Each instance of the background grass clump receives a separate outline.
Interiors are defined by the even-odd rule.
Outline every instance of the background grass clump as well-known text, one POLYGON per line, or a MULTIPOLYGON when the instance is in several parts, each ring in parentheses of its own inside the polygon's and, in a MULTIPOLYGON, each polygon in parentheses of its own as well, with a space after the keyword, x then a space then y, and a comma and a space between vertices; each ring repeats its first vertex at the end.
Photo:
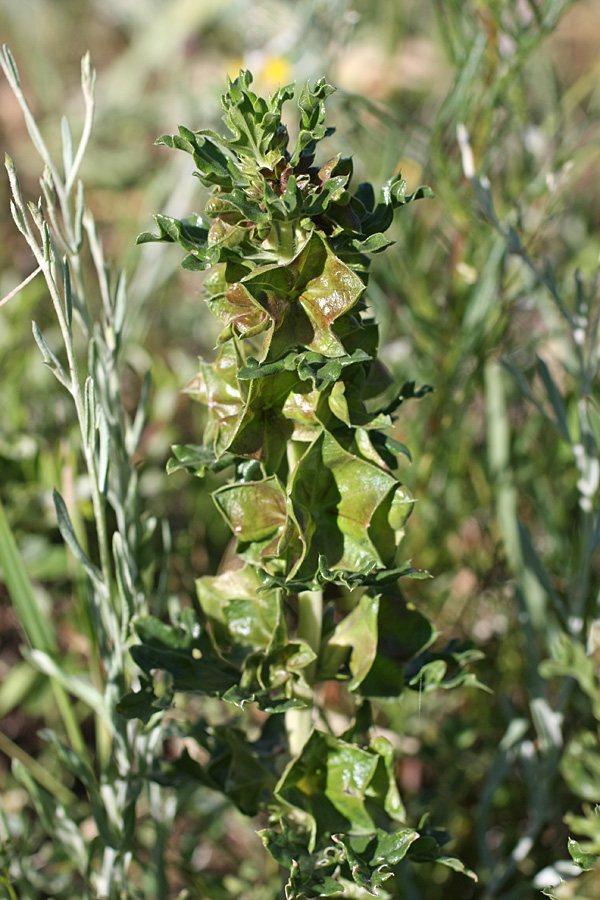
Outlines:
MULTIPOLYGON (((411 822, 429 810, 432 825, 449 830, 449 850, 480 876, 477 886, 448 869, 420 867, 395 884, 397 898, 527 898, 584 868, 590 871, 554 890, 556 897, 593 896, 599 840, 597 629, 599 587, 598 447, 600 443, 597 279, 600 128, 596 37, 600 13, 594 2, 355 2, 112 2, 32 0, 0 7, 0 32, 14 53, 27 96, 52 157, 61 159, 61 115, 68 115, 77 144, 84 114, 76 73, 87 49, 97 70, 95 125, 80 171, 104 260, 112 264, 107 295, 116 300, 119 269, 127 273, 127 308, 118 349, 118 380, 111 388, 132 428, 143 406, 135 447, 121 459, 123 503, 130 483, 151 530, 135 534, 133 506, 125 522, 109 512, 108 528, 129 535, 129 570, 141 574, 134 595, 158 617, 192 602, 195 578, 216 572, 229 537, 209 497, 216 484, 163 473, 172 444, 194 443, 203 426, 203 411, 180 392, 217 339, 214 326, 175 247, 135 248, 135 239, 157 209, 181 218, 202 205, 187 159, 153 146, 154 138, 184 123, 194 128, 217 127, 224 76, 249 66, 261 92, 324 75, 340 88, 329 104, 336 145, 352 148, 356 180, 380 184, 401 169, 410 191, 427 182, 437 194, 392 226, 397 244, 373 264, 369 289, 384 339, 383 358, 397 379, 432 385, 435 390, 398 419, 396 438, 409 446, 416 462, 402 476, 418 501, 405 540, 408 557, 435 577, 403 586, 407 600, 432 618, 442 639, 483 651, 476 674, 494 693, 464 689, 417 693, 409 704, 382 703, 377 724, 395 745, 399 785, 411 822)), ((78 683, 107 684, 105 662, 94 638, 84 575, 57 529, 53 489, 64 497, 79 544, 98 565, 94 512, 73 403, 41 360, 30 330, 33 318, 52 349, 61 337, 43 278, 38 277, 0 308, 0 501, 25 567, 46 650, 59 653, 70 719, 49 672, 26 650, 32 639, 4 579, 0 583, 0 839, 0 897, 81 897, 87 875, 75 872, 78 835, 92 846, 97 825, 81 773, 70 771, 56 742, 82 741, 92 768, 102 765, 108 742, 78 683), (52 803, 74 809, 72 825, 53 822, 52 803)), ((266 858, 250 824, 213 792, 200 788, 192 795, 143 787, 133 809, 135 837, 126 890, 131 897, 276 898, 280 874, 266 858)), ((16 162, 25 198, 38 199, 41 165, 6 80, 0 83, 1 144, 16 162)), ((36 267, 9 215, 9 180, 0 184, 0 294, 3 298, 36 267)), ((92 318, 102 319, 101 277, 90 250, 82 247, 80 275, 92 318)), ((149 754, 178 752, 176 727, 164 747, 159 731, 149 754)), ((203 703, 202 714, 218 726, 225 715, 219 704, 203 703)), ((346 716, 343 695, 328 698, 332 716, 346 716)), ((74 351, 85 362, 87 345, 74 333, 74 351)), ((106 785, 117 777, 106 767, 106 785)))

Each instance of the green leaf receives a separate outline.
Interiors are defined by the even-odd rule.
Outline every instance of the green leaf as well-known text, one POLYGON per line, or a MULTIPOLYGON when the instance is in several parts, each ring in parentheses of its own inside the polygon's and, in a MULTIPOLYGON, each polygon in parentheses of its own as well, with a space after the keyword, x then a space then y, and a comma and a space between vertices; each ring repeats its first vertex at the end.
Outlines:
POLYGON ((182 247, 188 251, 193 251, 202 255, 206 249, 209 228, 201 216, 197 215, 181 220, 161 214, 153 216, 159 231, 158 235, 146 232, 138 236, 137 243, 158 242, 180 243, 182 247))
POLYGON ((350 868, 353 882, 373 896, 380 896, 379 887, 393 876, 391 868, 404 858, 410 847, 419 836, 417 832, 410 828, 404 828, 390 834, 378 829, 375 840, 371 839, 368 843, 345 835, 334 835, 333 840, 344 848, 347 863, 350 868))
POLYGON ((436 636, 428 619, 412 607, 406 605, 402 598, 387 590, 379 598, 379 612, 377 629, 378 637, 377 651, 371 667, 360 687, 360 693, 364 696, 375 698, 398 698, 404 689, 406 679, 405 670, 409 663, 426 649, 434 641, 436 636))
POLYGON ((304 747, 300 756, 288 765, 276 788, 276 795, 286 803, 301 810, 308 815, 316 840, 321 835, 329 835, 333 833, 354 834, 370 834, 374 829, 373 811, 368 796, 377 797, 381 794, 380 786, 374 791, 373 780, 382 756, 377 745, 366 750, 328 734, 313 731, 304 747))
POLYGON ((584 871, 590 871, 596 869, 598 862, 598 856, 583 852, 580 844, 575 840, 569 837, 568 840, 568 849, 573 861, 578 867, 584 871))
MULTIPOLYGON (((269 361, 278 359, 299 345, 328 357, 346 356, 344 347, 332 329, 334 322, 354 306, 364 290, 364 285, 358 276, 337 258, 319 234, 312 232, 307 242, 288 265, 263 266, 256 269, 236 286, 244 291, 255 307, 263 311, 270 321, 269 331, 266 338, 263 358, 269 361)), ((251 321, 255 321, 255 312, 251 321)))
POLYGON ((314 410, 318 397, 309 398, 309 393, 301 383, 295 373, 283 372, 276 377, 251 380, 244 408, 227 449, 239 456, 259 460, 268 474, 277 472, 286 453, 287 444, 293 437, 295 431, 294 418, 307 424, 318 424, 314 410))
MULTIPOLYGON (((207 136, 210 132, 203 132, 195 133, 184 127, 180 126, 178 135, 163 135, 157 139, 156 144, 166 146, 172 149, 179 149, 191 154, 198 170, 197 175, 202 183, 207 186, 216 185, 225 189, 230 189, 239 176, 238 171, 233 159, 227 154, 223 152, 217 144, 207 136)), ((217 142, 222 142, 218 135, 214 135, 217 142)))
POLYGON ((490 692, 489 688, 478 680, 476 675, 467 668, 470 663, 483 658, 484 654, 480 651, 472 649, 462 650, 457 650, 452 641, 445 650, 435 652, 427 650, 413 661, 407 672, 408 684, 416 690, 428 692, 440 689, 452 689, 459 686, 475 687, 490 692), (413 668, 418 671, 412 675, 413 668))
POLYGON ((475 872, 467 868, 461 860, 455 857, 451 857, 439 855, 435 861, 438 864, 464 875, 473 881, 477 883, 479 879, 475 872))
POLYGON ((291 494, 298 520, 303 523, 302 532, 308 548, 306 556, 298 570, 292 574, 300 579, 307 576, 311 577, 318 567, 319 555, 325 557, 329 567, 354 572, 370 569, 384 568, 392 561, 397 545, 403 534, 402 525, 412 509, 412 500, 405 489, 388 473, 342 448, 331 435, 324 433, 305 452, 295 470, 291 486, 291 494))
POLYGON ((225 111, 224 120, 233 135, 232 139, 218 139, 238 156, 249 160, 257 169, 272 168, 281 157, 287 141, 287 131, 281 123, 281 112, 283 103, 293 97, 294 90, 293 85, 282 87, 266 102, 251 91, 252 75, 249 71, 240 71, 239 76, 233 81, 229 81, 227 93, 222 97, 222 104, 225 111))
POLYGON ((141 643, 132 647, 130 652, 134 661, 147 676, 160 669, 168 672, 172 680, 172 689, 178 691, 219 696, 238 683, 239 675, 236 669, 217 656, 207 635, 197 622, 184 624, 176 628, 151 617, 137 619, 135 630, 141 643))
POLYGON ((235 458, 232 454, 224 453, 217 459, 213 449, 202 446, 188 444, 190 445, 175 445, 171 448, 176 457, 169 460, 167 464, 167 470, 169 474, 182 469, 198 477, 204 477, 207 471, 218 472, 234 464, 235 458))
POLYGON ((406 195, 406 183, 400 174, 397 174, 384 185, 380 193, 380 201, 373 211, 367 214, 361 223, 363 234, 370 236, 386 231, 390 226, 393 220, 394 210, 416 200, 424 198, 433 198, 434 196, 431 190, 425 186, 420 187, 411 195, 406 195))
POLYGON ((582 731, 572 737, 563 753, 560 766, 561 772, 571 791, 585 800, 592 803, 596 803, 598 799, 600 786, 600 755, 598 751, 598 741, 596 732, 582 731))
POLYGON ((314 151, 315 144, 329 133, 325 125, 325 101, 336 89, 329 84, 321 77, 315 84, 312 91, 307 82, 303 87, 298 102, 301 113, 300 129, 296 144, 290 160, 292 166, 297 165, 303 156, 310 156, 314 151))
POLYGON ((273 475, 261 481, 254 481, 223 486, 213 494, 214 501, 238 542, 238 555, 256 565, 262 564, 266 567, 270 559, 281 559, 288 549, 292 552, 298 543, 293 520, 290 516, 285 492, 278 478, 273 475))
POLYGON ((352 241, 352 246, 361 253, 378 253, 393 245, 396 242, 386 239, 382 233, 376 233, 363 240, 356 239, 352 241))
POLYGON ((385 737, 378 735, 371 740, 370 749, 378 755, 379 759, 374 775, 367 792, 368 796, 379 808, 383 808, 391 820, 404 822, 406 818, 406 811, 401 799, 397 784, 395 771, 396 757, 392 744, 385 737))
MULTIPOLYGON (((377 650, 377 624, 379 604, 379 597, 364 593, 357 605, 347 617, 340 622, 327 642, 327 647, 351 647, 351 652, 349 664, 351 676, 348 686, 349 691, 355 691, 367 675, 374 661, 377 650)), ((327 675, 319 672, 319 678, 326 679, 327 675)), ((327 651, 323 655, 326 665, 327 651)), ((333 673, 328 677, 333 677, 337 673, 333 673)))
POLYGON ((244 405, 244 400, 237 377, 237 370, 240 363, 240 356, 235 342, 230 341, 221 348, 218 358, 211 364, 202 362, 199 373, 188 383, 185 390, 192 397, 208 407, 208 422, 204 434, 204 442, 206 446, 212 444, 216 458, 220 458, 229 447, 238 426, 244 405))
POLYGON ((117 711, 127 719, 140 719, 144 724, 148 723, 153 716, 164 711, 170 704, 170 698, 157 698, 154 692, 152 681, 148 677, 140 676, 141 690, 132 691, 123 696, 117 705, 117 711))
POLYGON ((266 650, 271 644, 275 634, 281 623, 281 604, 279 591, 260 591, 262 582, 255 568, 246 565, 244 568, 228 571, 218 576, 205 576, 197 580, 196 584, 201 608, 211 627, 216 644, 229 659, 237 665, 241 665, 250 654, 261 649, 266 650))
POLYGON ((267 312, 246 289, 244 283, 240 281, 232 284, 226 284, 223 291, 207 298, 207 304, 212 313, 227 326, 220 340, 224 341, 229 339, 233 334, 243 337, 251 337, 268 330, 273 321, 267 312))
POLYGON ((217 726, 201 742, 210 755, 208 762, 204 766, 192 759, 186 748, 179 758, 163 763, 155 779, 165 785, 181 788, 185 786, 192 788, 198 783, 226 795, 244 815, 255 816, 271 796, 276 780, 275 776, 240 730, 236 728, 217 726))
POLYGON ((571 678, 575 679, 581 689, 593 703, 594 717, 600 721, 600 689, 596 665, 594 658, 586 653, 586 649, 582 643, 563 633, 552 645, 553 658, 542 662, 539 667, 540 674, 547 679, 556 677, 571 678))

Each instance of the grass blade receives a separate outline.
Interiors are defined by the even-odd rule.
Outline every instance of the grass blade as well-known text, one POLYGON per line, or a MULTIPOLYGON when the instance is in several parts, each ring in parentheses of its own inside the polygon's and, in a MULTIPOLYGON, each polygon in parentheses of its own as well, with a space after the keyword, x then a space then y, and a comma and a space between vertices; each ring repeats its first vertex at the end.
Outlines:
POLYGON ((6 586, 28 641, 33 648, 38 649, 53 656, 57 651, 56 641, 47 619, 40 609, 35 593, 3 507, 0 500, 0 562, 6 586))

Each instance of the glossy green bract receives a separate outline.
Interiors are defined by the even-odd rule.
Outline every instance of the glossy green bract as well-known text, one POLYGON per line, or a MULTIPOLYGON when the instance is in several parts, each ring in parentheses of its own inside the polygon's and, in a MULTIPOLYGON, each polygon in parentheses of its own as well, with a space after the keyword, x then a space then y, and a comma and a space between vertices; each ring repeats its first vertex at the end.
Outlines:
POLYGON ((229 136, 184 128, 158 142, 192 155, 200 181, 212 191, 203 212, 184 221, 156 215, 158 234, 141 234, 139 241, 177 241, 186 252, 184 268, 203 271, 204 300, 222 327, 213 361, 204 361, 185 391, 208 412, 202 445, 176 446, 169 470, 184 469, 202 478, 208 471, 226 475, 212 497, 234 539, 238 565, 196 582, 202 621, 189 610, 170 626, 148 618, 136 625, 140 643, 131 652, 145 675, 141 690, 122 700, 123 713, 148 718, 179 691, 216 696, 240 708, 251 702, 272 715, 252 741, 241 730, 195 725, 188 730, 212 759, 203 768, 186 754, 165 766, 160 778, 168 783, 201 783, 224 792, 245 814, 267 809, 272 825, 261 833, 266 847, 289 874, 284 892, 288 900, 326 896, 389 896, 383 887, 414 844, 428 861, 439 857, 436 841, 408 827, 394 775, 394 752, 390 743, 371 729, 370 697, 399 697, 425 665, 426 686, 444 683, 449 659, 424 653, 433 638, 431 626, 418 612, 407 610, 395 586, 400 576, 424 575, 396 557, 413 501, 397 475, 399 455, 411 459, 408 449, 392 437, 393 417, 404 399, 425 394, 409 382, 393 394, 393 381, 378 359, 378 330, 364 303, 370 257, 391 245, 384 235, 395 209, 430 193, 425 187, 408 197, 400 174, 388 182, 377 197, 369 184, 352 189, 352 160, 339 155, 316 166, 317 142, 333 132, 325 126, 325 101, 334 89, 322 80, 299 91, 299 137, 291 148, 281 116, 283 103, 294 99, 294 86, 284 87, 266 101, 251 91, 251 73, 242 71, 222 99, 229 136), (342 682, 356 700, 354 724, 340 737, 314 727, 315 681, 342 682), (382 639, 381 619, 394 623, 382 639))

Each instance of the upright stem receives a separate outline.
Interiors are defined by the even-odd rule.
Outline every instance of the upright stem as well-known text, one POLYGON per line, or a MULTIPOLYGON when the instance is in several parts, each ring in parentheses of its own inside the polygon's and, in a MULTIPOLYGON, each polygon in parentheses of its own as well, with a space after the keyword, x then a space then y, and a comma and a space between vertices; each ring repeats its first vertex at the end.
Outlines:
MULTIPOLYGON (((321 590, 301 592, 298 596, 298 637, 306 641, 318 656, 321 642, 323 603, 323 594, 321 590)), ((315 659, 304 671, 305 678, 310 686, 313 687, 317 670, 318 659, 315 659)))
MULTIPOLYGON (((314 651, 317 657, 304 671, 304 677, 309 687, 308 691, 298 692, 297 696, 308 704, 306 708, 289 710, 286 714, 286 727, 290 752, 292 758, 300 754, 312 730, 314 686, 317 671, 322 629, 323 599, 322 590, 301 592, 298 596, 298 638, 305 641, 314 651)), ((289 441, 287 448, 287 457, 289 470, 288 483, 292 477, 292 473, 306 449, 306 444, 298 441, 289 441)))
POLYGON ((310 690, 297 694, 300 699, 306 702, 306 708, 289 710, 286 714, 286 728, 288 736, 290 754, 293 758, 300 754, 310 735, 313 724, 314 692, 313 691, 318 662, 318 657, 321 641, 323 598, 322 591, 306 591, 298 595, 298 637, 306 642, 315 652, 317 657, 304 671, 304 676, 310 690))

